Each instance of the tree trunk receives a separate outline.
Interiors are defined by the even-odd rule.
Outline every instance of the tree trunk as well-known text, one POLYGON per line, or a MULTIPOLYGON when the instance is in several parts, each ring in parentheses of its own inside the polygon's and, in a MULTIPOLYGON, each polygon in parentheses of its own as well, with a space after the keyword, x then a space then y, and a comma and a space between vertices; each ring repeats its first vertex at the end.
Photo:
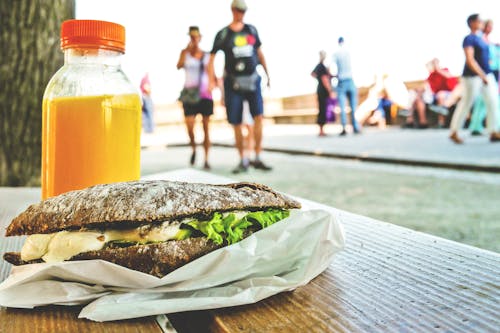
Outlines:
POLYGON ((75 4, 73 0, 0 0, 0 7, 0 186, 38 185, 40 181, 41 155, 42 99, 45 88, 52 75, 63 65, 63 54, 60 50, 60 26, 63 21, 74 17, 75 4))

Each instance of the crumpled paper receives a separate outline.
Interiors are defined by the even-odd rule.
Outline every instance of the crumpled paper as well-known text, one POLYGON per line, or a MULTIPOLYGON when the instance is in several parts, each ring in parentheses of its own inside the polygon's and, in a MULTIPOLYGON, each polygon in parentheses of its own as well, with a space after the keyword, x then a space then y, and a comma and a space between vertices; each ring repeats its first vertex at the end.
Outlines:
POLYGON ((98 260, 35 264, 13 267, 11 274, 0 286, 0 306, 30 308, 52 304, 66 305, 87 304, 80 312, 79 317, 97 321, 117 320, 176 312, 209 309, 254 303, 283 291, 289 291, 306 284, 328 267, 335 253, 344 248, 345 238, 343 228, 335 215, 323 210, 292 211, 290 217, 252 235, 242 241, 207 254, 161 278, 125 268, 109 262, 98 260))

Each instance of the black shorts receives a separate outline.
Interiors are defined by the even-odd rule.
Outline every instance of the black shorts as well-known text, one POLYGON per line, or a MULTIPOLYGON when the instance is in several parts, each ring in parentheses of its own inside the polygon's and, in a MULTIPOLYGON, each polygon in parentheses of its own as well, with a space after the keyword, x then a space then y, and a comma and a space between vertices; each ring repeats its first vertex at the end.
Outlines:
POLYGON ((183 103, 184 115, 187 116, 196 116, 197 114, 201 114, 204 116, 209 116, 213 114, 213 100, 209 99, 202 99, 196 104, 191 104, 183 103))

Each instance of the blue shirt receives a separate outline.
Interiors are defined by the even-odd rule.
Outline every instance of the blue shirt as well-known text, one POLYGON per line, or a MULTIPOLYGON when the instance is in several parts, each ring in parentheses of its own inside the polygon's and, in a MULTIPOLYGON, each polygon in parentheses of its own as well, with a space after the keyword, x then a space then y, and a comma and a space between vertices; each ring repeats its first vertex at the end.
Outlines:
MULTIPOLYGON (((489 59, 490 61, 489 47, 488 43, 480 36, 475 34, 470 34, 464 38, 463 44, 463 48, 469 47, 473 47, 474 51, 474 57, 477 62, 486 75, 492 72, 490 66, 489 59)), ((473 76, 477 76, 477 74, 465 64, 463 72, 463 76, 469 77, 473 76)))
POLYGON ((337 69, 337 76, 339 80, 341 80, 352 79, 352 75, 351 60, 349 52, 342 46, 334 55, 333 57, 333 61, 336 65, 337 69))

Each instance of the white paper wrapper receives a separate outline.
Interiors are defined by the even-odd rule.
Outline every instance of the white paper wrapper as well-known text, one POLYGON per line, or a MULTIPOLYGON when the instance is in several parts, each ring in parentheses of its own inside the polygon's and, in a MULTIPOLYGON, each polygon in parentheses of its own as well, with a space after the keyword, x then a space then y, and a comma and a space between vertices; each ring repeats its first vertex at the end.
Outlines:
POLYGON ((90 303, 80 312, 79 317, 99 321, 115 320, 184 311, 209 309, 254 303, 280 292, 292 290, 307 283, 327 268, 336 252, 343 248, 345 239, 343 229, 336 216, 323 210, 293 211, 290 217, 254 234, 240 242, 210 253, 180 268, 160 279, 153 276, 132 270, 104 261, 99 260, 36 264, 14 267, 10 275, 0 286, 0 306, 31 308, 37 306, 52 304, 72 305, 90 303))

